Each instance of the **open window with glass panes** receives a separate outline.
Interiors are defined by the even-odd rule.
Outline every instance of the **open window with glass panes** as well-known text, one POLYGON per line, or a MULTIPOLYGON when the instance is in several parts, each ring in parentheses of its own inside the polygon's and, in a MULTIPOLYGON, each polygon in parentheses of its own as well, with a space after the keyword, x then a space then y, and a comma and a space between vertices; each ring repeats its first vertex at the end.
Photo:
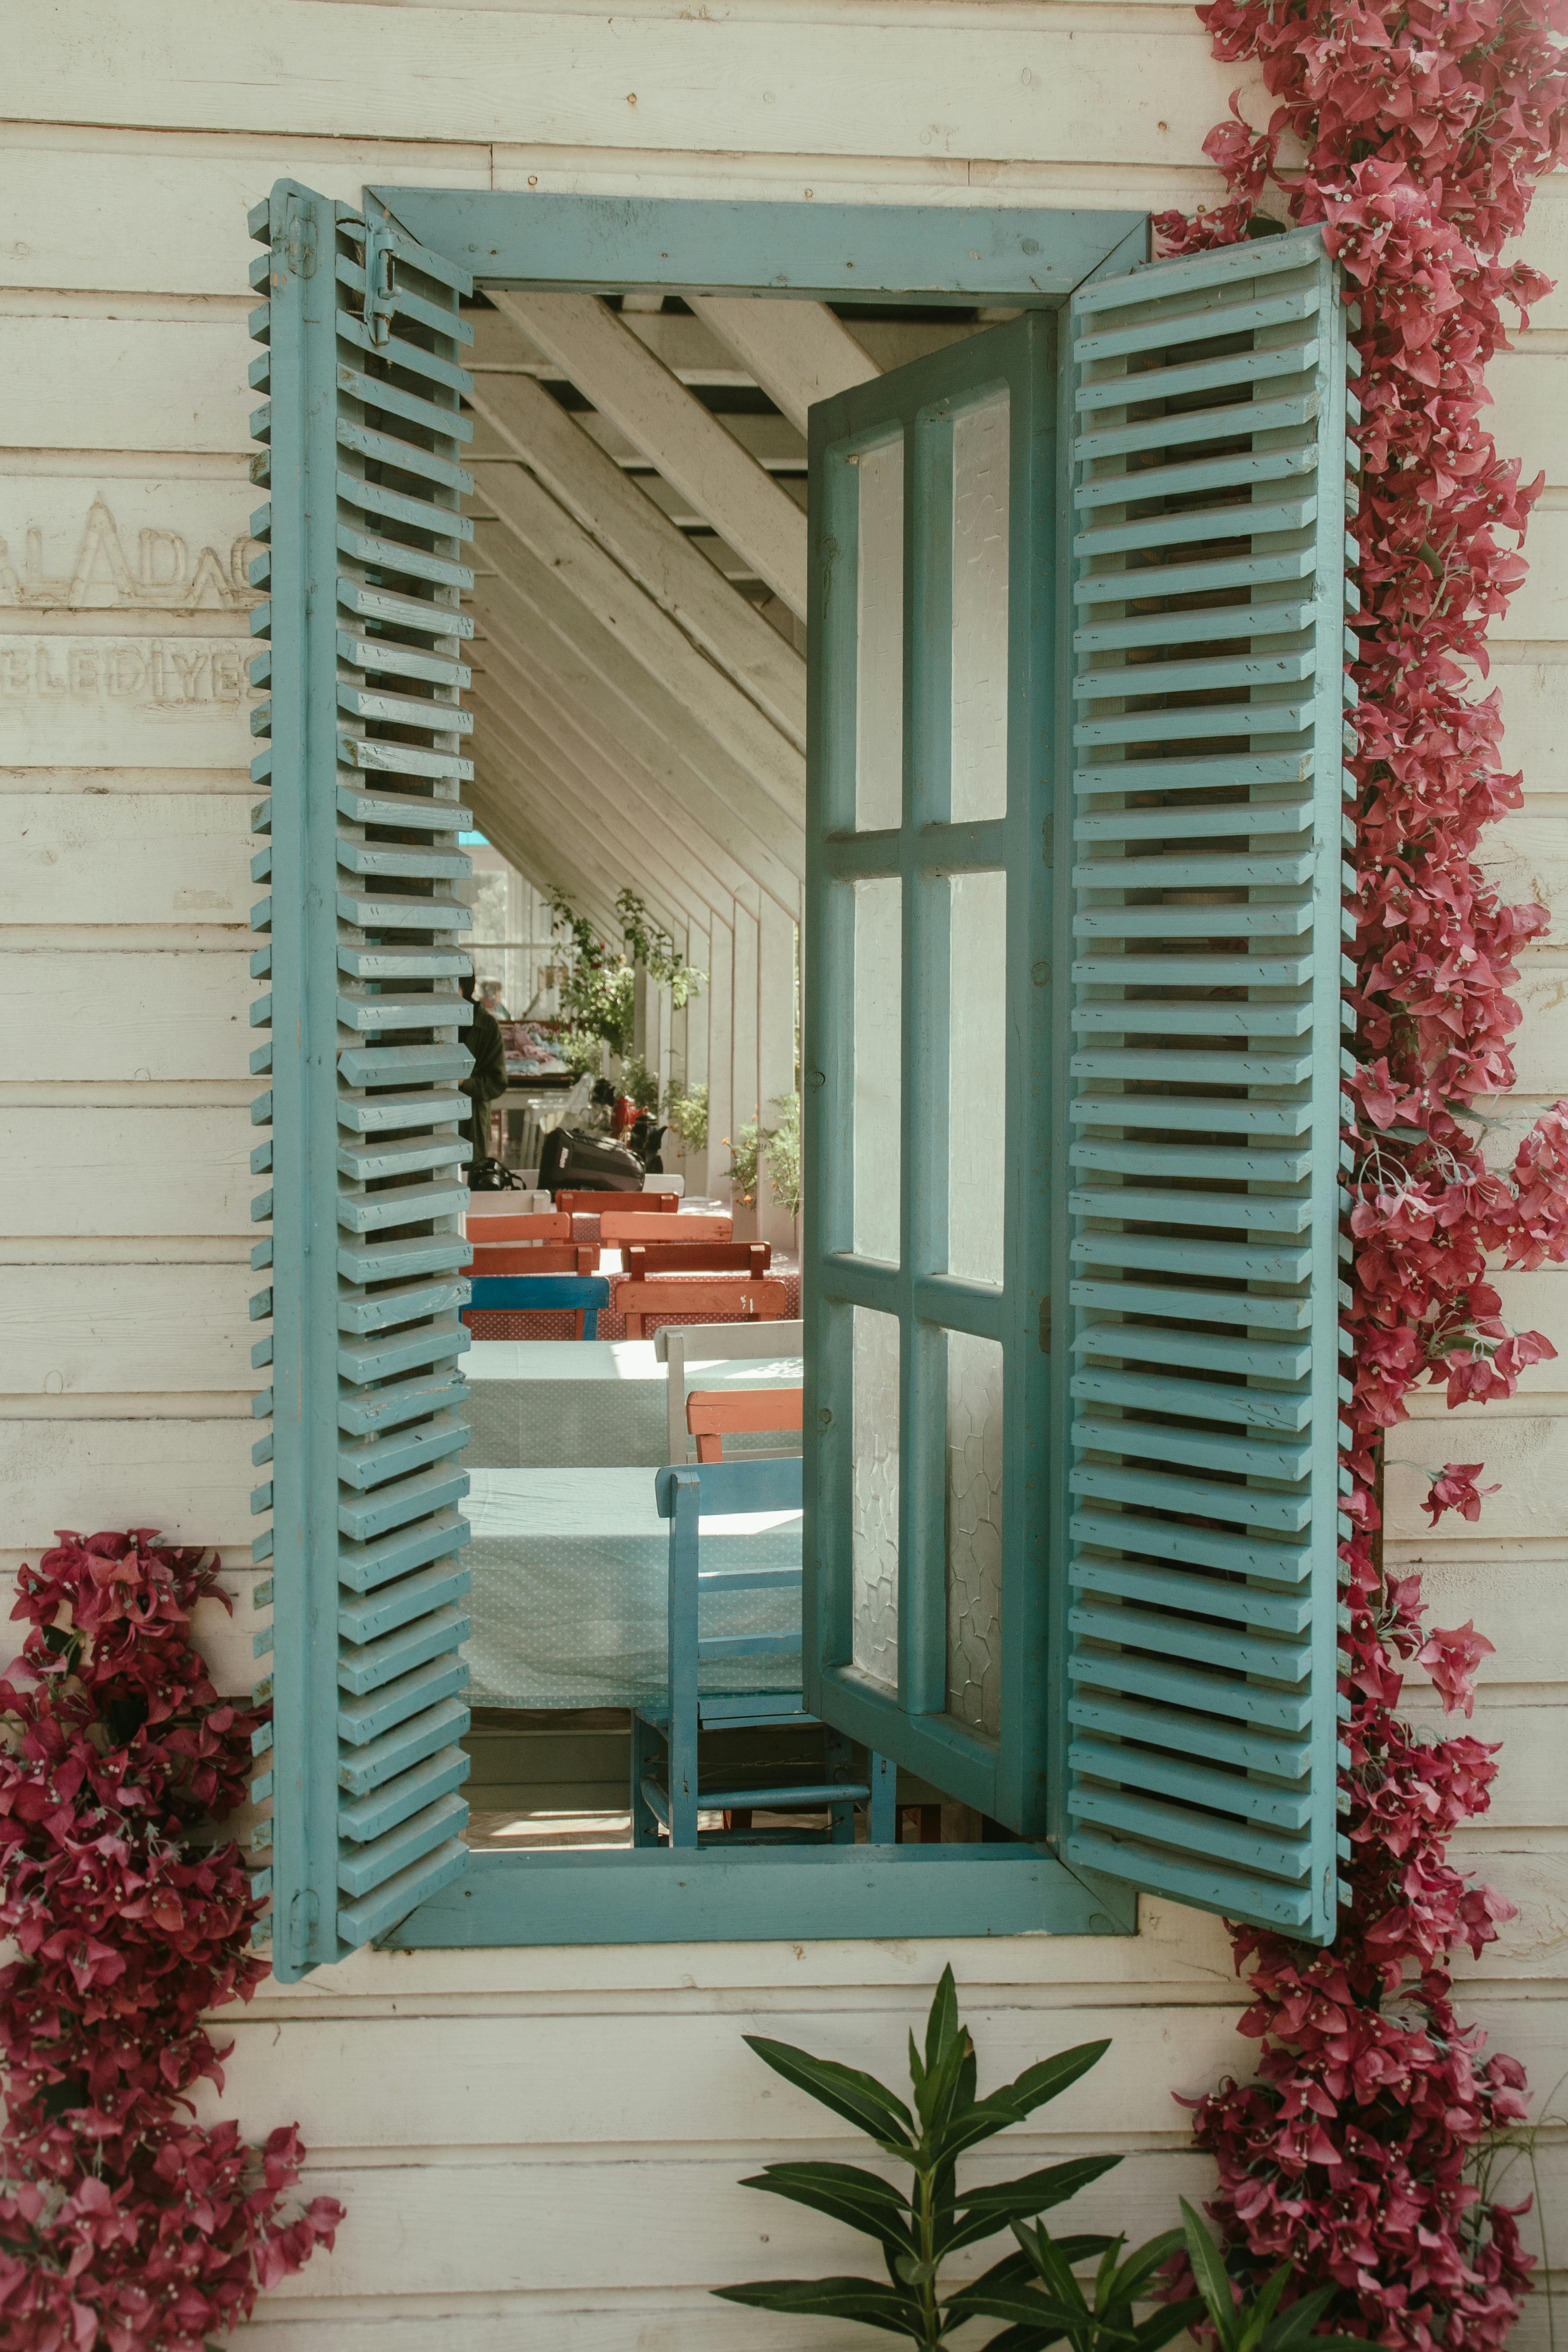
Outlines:
POLYGON ((1333 1922, 1336 1266, 1345 338, 1333 272, 1315 235, 1140 269, 1143 225, 1124 215, 999 215, 978 252, 963 216, 812 206, 652 205, 629 222, 597 201, 373 191, 354 208, 283 183, 258 213, 259 564, 259 1318, 273 1719, 260 1773, 275 1967, 295 1976, 360 1945, 1133 1929, 1140 1887, 1311 1934, 1333 1922), (609 1013, 597 1070, 613 1099, 635 1058, 654 1108, 708 1087, 708 1142, 603 1190, 627 1142, 595 1109, 589 1064, 544 1074, 583 943, 609 1013), (801 1227, 770 1234, 745 1126, 799 1097, 801 1227), (523 1004, 484 1125, 483 959, 494 945, 523 1004), (473 852, 518 877, 493 943, 474 924, 473 852), (518 1192, 470 1181, 509 1141, 538 1154, 518 1192), (539 975, 512 966, 547 917, 539 975))

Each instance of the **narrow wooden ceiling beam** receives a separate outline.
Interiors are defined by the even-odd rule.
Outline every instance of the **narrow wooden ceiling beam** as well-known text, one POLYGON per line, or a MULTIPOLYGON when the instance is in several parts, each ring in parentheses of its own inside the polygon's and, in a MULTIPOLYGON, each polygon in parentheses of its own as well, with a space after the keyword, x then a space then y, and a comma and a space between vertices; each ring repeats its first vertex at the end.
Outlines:
POLYGON ((731 352, 800 433, 806 433, 808 406, 877 377, 880 368, 826 304, 804 299, 707 296, 691 298, 690 307, 731 352))
MULTIPOLYGON (((559 883, 576 912, 589 916, 606 940, 618 947, 624 934, 613 900, 626 880, 600 861, 598 843, 578 812, 565 814, 552 785, 542 781, 533 765, 492 713, 491 764, 487 770, 487 787, 492 814, 513 828, 517 838, 531 845, 536 859, 553 856, 568 877, 559 883)), ((666 905, 659 894, 650 888, 640 893, 655 919, 675 934, 684 931, 685 914, 666 905)))
POLYGON ((525 758, 531 782, 542 780, 602 843, 608 857, 623 861, 626 869, 618 887, 632 887, 646 896, 652 888, 687 921, 705 922, 722 908, 710 900, 689 871, 683 874, 677 861, 683 845, 661 836, 646 823, 646 813, 627 804, 562 751, 515 700, 500 677, 490 672, 476 690, 477 705, 505 747, 507 757, 525 758))
POLYGON ((677 698, 634 661, 610 633, 558 586, 550 572, 510 534, 492 534, 496 570, 478 583, 475 610, 483 629, 511 640, 555 675, 575 703, 592 712, 600 728, 629 749, 702 829, 782 904, 797 897, 805 867, 805 829, 791 821, 744 771, 692 723, 677 698))
MULTIPOLYGON (((500 452, 522 459, 552 496, 800 751, 805 742, 805 667, 802 656, 550 394, 528 376, 479 373, 470 404, 484 426, 465 460, 481 465, 481 484, 500 452)), ((504 356, 520 347, 516 328, 497 311, 477 318, 477 347, 488 355, 504 356)))
POLYGON ((491 772, 488 761, 477 756, 471 802, 477 824, 497 849, 543 894, 559 888, 613 940, 619 936, 612 905, 604 898, 601 890, 564 856, 560 843, 543 839, 520 809, 515 794, 491 772))
POLYGON ((490 635, 476 652, 481 679, 501 687, 528 741, 537 737, 590 780, 607 812, 626 812, 641 835, 660 846, 669 862, 689 877, 693 892, 729 920, 737 899, 754 914, 763 895, 756 885, 624 751, 594 730, 591 720, 555 688, 549 675, 499 636, 490 635))
POLYGON ((798 825, 805 823, 805 755, 621 567, 521 464, 485 467, 479 490, 495 516, 476 515, 479 545, 493 562, 500 530, 518 540, 649 673, 675 695, 694 723, 703 729, 798 825))
POLYGON ((618 427, 797 615, 806 613, 806 522, 805 514, 709 411, 600 299, 591 295, 495 290, 489 295, 493 306, 552 358, 588 401, 618 427))

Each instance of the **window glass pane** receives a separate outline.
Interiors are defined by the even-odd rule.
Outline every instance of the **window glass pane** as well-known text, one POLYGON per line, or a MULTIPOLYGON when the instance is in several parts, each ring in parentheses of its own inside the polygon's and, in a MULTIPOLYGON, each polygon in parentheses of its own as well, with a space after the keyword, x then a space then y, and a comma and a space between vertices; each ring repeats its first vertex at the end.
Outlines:
POLYGON ((856 829, 892 829, 900 825, 902 806, 903 609, 903 452, 901 440, 863 453, 858 461, 858 498, 856 829))
POLYGON ((953 821, 989 819, 1005 814, 1007 795, 1008 505, 1009 428, 1007 395, 1004 393, 957 417, 952 433, 952 720, 951 814, 953 821))
POLYGON ((946 1334, 945 1533, 946 1537, 947 1708, 960 1722, 996 1738, 1000 1730, 1000 1644, 1003 1438, 1003 1349, 994 1341, 952 1330, 946 1334))
POLYGON ((1006 1002, 1006 879, 1001 871, 954 876, 950 881, 948 1209, 947 1271, 963 1278, 997 1285, 1003 1282, 1006 1002))
POLYGON ((852 1310, 853 1486, 852 1550, 852 1657, 855 1667, 896 1690, 898 1682, 898 1578, 900 1490, 900 1326, 896 1317, 857 1307, 852 1310))
POLYGON ((879 878, 855 883, 853 1024, 854 1110, 853 1155, 853 1247, 856 1253, 897 1265, 900 1255, 901 1076, 900 1071, 901 885, 898 878, 879 878))

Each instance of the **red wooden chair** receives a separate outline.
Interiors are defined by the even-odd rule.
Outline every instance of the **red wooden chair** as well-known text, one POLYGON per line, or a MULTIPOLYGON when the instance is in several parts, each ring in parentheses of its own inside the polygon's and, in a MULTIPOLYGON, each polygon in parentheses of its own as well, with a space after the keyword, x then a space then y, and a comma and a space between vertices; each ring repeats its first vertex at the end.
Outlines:
POLYGON ((468 1234, 474 1246, 473 1275, 489 1277, 565 1273, 591 1275, 597 1270, 599 1253, 595 1245, 574 1243, 571 1216, 559 1213, 488 1216, 468 1234))
POLYGON ((705 1276, 653 1274, 642 1278, 611 1277, 614 1310, 625 1315, 627 1339, 644 1338, 648 1318, 700 1316, 707 1319, 773 1321, 785 1318, 788 1295, 784 1281, 769 1276, 757 1281, 746 1275, 722 1274, 705 1276))
POLYGON ((482 1244, 475 1245, 471 1272, 477 1278, 569 1273, 586 1276, 596 1272, 600 1255, 597 1245, 567 1244, 482 1244))
POLYGON ((661 1247, 731 1241, 734 1221, 728 1213, 693 1214, 677 1218, 619 1208, 605 1208, 599 1216, 599 1239, 608 1247, 634 1243, 653 1244, 661 1247))
POLYGON ((509 1242, 570 1242, 573 1237, 571 1217, 558 1213, 521 1213, 488 1214, 477 1219, 469 1213, 468 1237, 475 1243, 509 1242))
POLYGON ((563 1189, 555 1195, 555 1209, 568 1215, 580 1214, 600 1215, 606 1208, 623 1207, 645 1214, 675 1214, 679 1209, 680 1196, 673 1192, 584 1191, 563 1189))
MULTIPOLYGON (((691 1242, 653 1243, 632 1242, 622 1244, 622 1271, 629 1276, 642 1277, 666 1272, 743 1272, 759 1279, 770 1270, 772 1252, 771 1244, 695 1240, 691 1242)), ((700 1222, 692 1218, 682 1223, 700 1222)))
POLYGON ((804 1390, 800 1387, 691 1391, 687 1398, 686 1421, 689 1433, 696 1438, 699 1463, 722 1460, 723 1436, 741 1433, 803 1430, 804 1390))

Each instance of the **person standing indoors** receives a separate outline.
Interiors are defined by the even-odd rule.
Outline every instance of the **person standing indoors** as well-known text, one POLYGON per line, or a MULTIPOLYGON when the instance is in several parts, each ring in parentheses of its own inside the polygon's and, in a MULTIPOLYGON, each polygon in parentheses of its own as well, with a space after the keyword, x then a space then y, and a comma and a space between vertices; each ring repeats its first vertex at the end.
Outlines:
POLYGON ((470 1125, 472 1157, 475 1162, 489 1157, 489 1104, 505 1093, 508 1082, 504 1042, 500 1026, 490 1013, 476 998, 474 978, 469 974, 459 981, 461 992, 473 1007, 473 1019, 463 1038, 473 1058, 472 1070, 460 1082, 461 1090, 470 1097, 473 1106, 470 1125))

